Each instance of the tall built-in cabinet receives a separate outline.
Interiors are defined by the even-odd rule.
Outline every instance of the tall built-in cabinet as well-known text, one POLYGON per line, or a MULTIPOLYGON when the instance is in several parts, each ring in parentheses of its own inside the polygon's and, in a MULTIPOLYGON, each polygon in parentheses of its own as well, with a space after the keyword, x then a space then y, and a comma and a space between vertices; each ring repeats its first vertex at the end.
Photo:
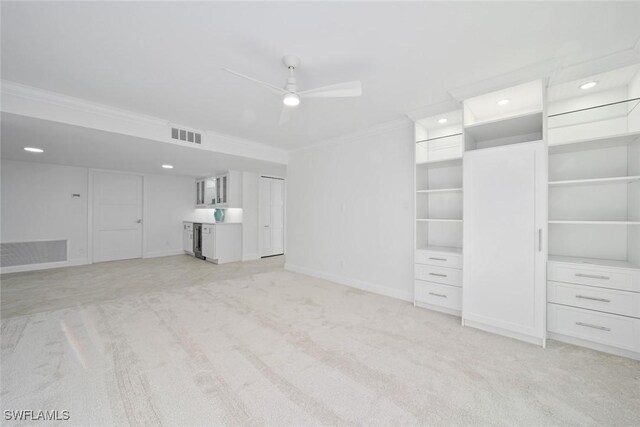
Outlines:
POLYGON ((464 125, 465 143, 463 188, 464 192, 464 283, 462 319, 463 324, 542 345, 546 339, 545 309, 547 212, 546 169, 547 148, 543 136, 543 82, 535 81, 464 100, 464 125))
POLYGON ((416 120, 415 187, 415 305, 462 316, 462 324, 544 345, 547 337, 640 360, 640 64, 572 80, 544 82, 535 81, 463 100, 461 110, 416 120))

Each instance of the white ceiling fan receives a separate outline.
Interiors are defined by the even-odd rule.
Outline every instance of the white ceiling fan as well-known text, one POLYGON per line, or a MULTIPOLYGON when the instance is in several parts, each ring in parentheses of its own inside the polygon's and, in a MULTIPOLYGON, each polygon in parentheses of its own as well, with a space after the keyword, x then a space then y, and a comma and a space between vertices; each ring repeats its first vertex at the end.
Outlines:
POLYGON ((253 78, 231 70, 226 68, 221 69, 225 71, 258 84, 270 90, 278 95, 282 96, 283 108, 280 118, 280 125, 288 121, 293 107, 299 105, 302 98, 324 98, 357 97, 362 95, 362 85, 360 81, 354 81, 335 84, 309 90, 299 91, 297 85, 295 74, 295 69, 300 66, 300 59, 293 55, 287 55, 282 58, 283 63, 289 69, 289 76, 286 84, 283 88, 253 78))

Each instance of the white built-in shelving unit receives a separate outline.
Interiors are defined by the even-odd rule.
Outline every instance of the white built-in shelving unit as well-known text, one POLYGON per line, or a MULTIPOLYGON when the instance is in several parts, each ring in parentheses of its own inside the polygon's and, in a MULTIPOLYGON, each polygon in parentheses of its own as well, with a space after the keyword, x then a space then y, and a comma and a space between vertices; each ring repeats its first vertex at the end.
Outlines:
POLYGON ((463 152, 462 111, 459 110, 417 120, 415 124, 416 150, 416 205, 415 228, 416 232, 415 279, 414 300, 417 305, 452 314, 460 314, 461 301, 462 227, 462 156, 463 152))
POLYGON ((462 316, 462 324, 544 345, 549 338, 640 359, 640 64, 598 74, 560 81, 562 72, 549 81, 534 81, 461 100, 462 110, 416 120, 415 205, 415 305, 462 316))
POLYGON ((565 82, 549 85, 548 96, 549 185, 549 211, 548 328, 552 338, 636 358, 640 357, 640 64, 565 82), (580 89, 585 82, 597 82, 591 89, 580 89))

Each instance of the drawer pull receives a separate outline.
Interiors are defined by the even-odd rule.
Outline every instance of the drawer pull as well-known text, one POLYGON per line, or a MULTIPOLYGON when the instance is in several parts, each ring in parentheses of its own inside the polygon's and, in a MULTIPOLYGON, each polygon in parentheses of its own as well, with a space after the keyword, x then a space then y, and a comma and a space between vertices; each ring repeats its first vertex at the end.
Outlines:
POLYGON ((606 302, 607 303, 611 302, 609 299, 592 297, 581 295, 576 295, 576 298, 590 300, 602 302, 606 302))
POLYGON ((445 258, 429 257, 430 260, 443 261, 447 261, 447 259, 445 258))
POLYGON ((607 331, 611 331, 611 328, 586 323, 580 322, 576 322, 576 325, 580 326, 587 327, 600 330, 607 331))
POLYGON ((429 292, 429 296, 430 295, 438 297, 447 298, 447 295, 437 293, 429 292))
POLYGON ((447 275, 443 274, 434 273, 430 273, 428 274, 432 276, 443 277, 447 277, 447 275))
POLYGON ((592 275, 588 274, 576 273, 575 276, 580 277, 598 279, 605 280, 609 280, 610 278, 611 277, 599 275, 592 275))

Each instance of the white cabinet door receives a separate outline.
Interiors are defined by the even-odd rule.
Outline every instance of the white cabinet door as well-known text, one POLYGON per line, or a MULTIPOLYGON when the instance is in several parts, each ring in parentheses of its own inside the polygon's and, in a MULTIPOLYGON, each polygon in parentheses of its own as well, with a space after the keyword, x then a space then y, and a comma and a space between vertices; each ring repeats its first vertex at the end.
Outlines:
POLYGON ((216 259, 216 226, 203 224, 202 229, 202 254, 205 258, 216 259))
POLYGON ((266 256, 279 255, 284 253, 284 180, 274 178, 260 177, 260 236, 261 256, 266 256))
POLYGON ((545 150, 542 142, 534 142, 470 151, 464 154, 464 201, 463 318, 466 324, 541 343, 545 336, 545 271, 546 249, 543 240, 546 236, 546 175, 545 150))
POLYGON ((193 237, 192 224, 183 224, 183 250, 188 253, 193 254, 193 237))
POLYGON ((196 180, 196 204, 195 202, 196 207, 203 207, 206 205, 205 200, 205 180, 203 179, 200 179, 196 180))
POLYGON ((204 193, 204 203, 207 207, 211 207, 215 206, 216 202, 216 181, 215 177, 210 177, 205 179, 204 184, 205 188, 204 193))

